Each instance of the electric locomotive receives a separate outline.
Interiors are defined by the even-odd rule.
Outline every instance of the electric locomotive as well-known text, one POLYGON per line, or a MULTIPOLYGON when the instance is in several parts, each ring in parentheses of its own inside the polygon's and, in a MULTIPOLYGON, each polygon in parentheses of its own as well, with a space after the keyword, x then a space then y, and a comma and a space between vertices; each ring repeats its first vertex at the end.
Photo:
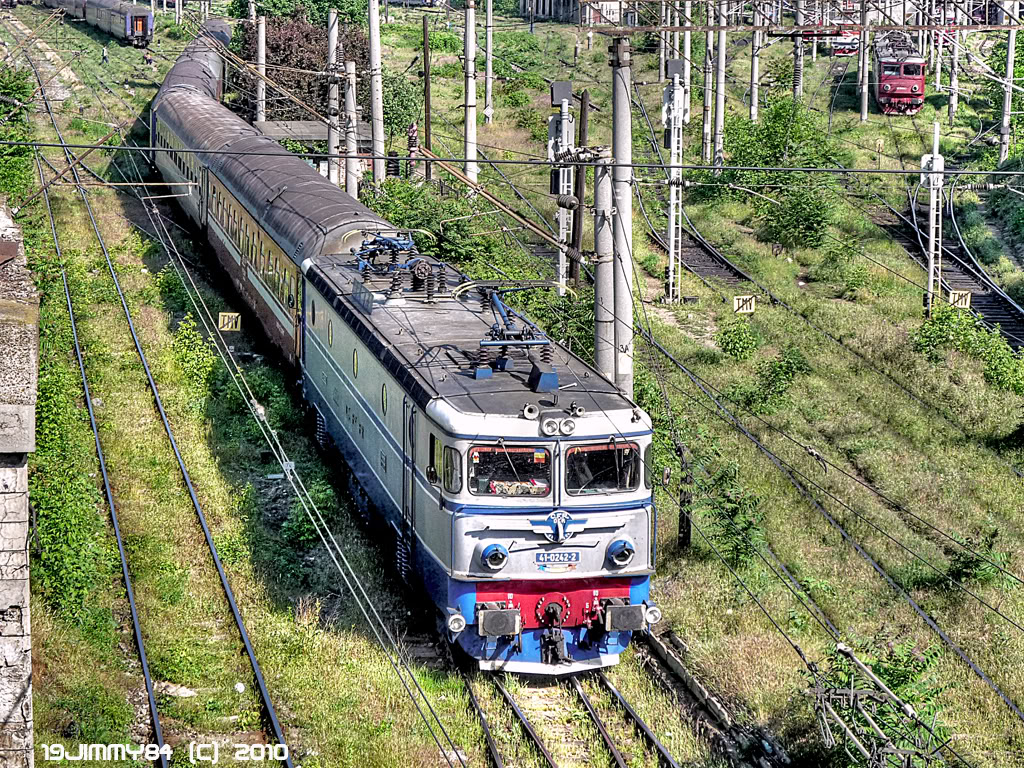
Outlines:
POLYGON ((219 103, 224 64, 206 38, 229 39, 227 26, 214 21, 187 47, 166 78, 151 109, 152 160, 167 182, 190 182, 188 194, 176 199, 209 241, 218 260, 275 345, 301 371, 304 393, 316 415, 318 434, 330 437, 350 465, 355 497, 394 542, 394 565, 403 578, 420 582, 436 608, 440 628, 484 669, 562 675, 613 664, 632 636, 661 618, 648 593, 655 560, 656 511, 653 505, 651 463, 652 424, 648 416, 591 367, 549 338, 505 301, 522 284, 470 281, 450 266, 418 253, 411 233, 396 229, 219 103))
POLYGON ((924 104, 925 88, 925 59, 920 56, 910 35, 902 31, 888 31, 877 36, 873 44, 871 81, 875 100, 884 114, 916 114, 924 104))
POLYGON ((129 41, 134 47, 147 47, 152 40, 153 34, 153 15, 148 7, 118 0, 43 0, 44 5, 53 8, 62 8, 69 17, 84 20, 89 24, 119 39, 129 41))

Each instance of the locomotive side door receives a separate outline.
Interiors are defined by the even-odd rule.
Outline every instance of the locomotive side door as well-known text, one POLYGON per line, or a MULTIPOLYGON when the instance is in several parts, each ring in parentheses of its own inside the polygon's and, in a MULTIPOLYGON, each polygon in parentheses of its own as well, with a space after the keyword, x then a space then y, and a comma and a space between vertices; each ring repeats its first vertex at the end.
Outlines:
POLYGON ((403 400, 403 453, 402 492, 402 512, 404 533, 408 535, 410 546, 414 538, 415 522, 415 496, 416 480, 415 476, 416 468, 415 464, 416 446, 416 407, 404 395, 403 400))

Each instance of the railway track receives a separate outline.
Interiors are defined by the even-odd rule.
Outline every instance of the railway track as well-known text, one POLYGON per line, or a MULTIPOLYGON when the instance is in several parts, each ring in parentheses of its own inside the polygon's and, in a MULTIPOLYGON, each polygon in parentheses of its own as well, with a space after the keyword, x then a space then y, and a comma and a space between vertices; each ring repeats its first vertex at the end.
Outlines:
MULTIPOLYGON (((117 272, 76 162, 76 158, 64 138, 47 92, 47 81, 43 75, 44 65, 35 61, 30 53, 32 47, 26 47, 22 54, 39 84, 38 97, 55 135, 88 219, 90 227, 107 265, 118 301, 124 313, 132 343, 140 361, 167 439, 173 452, 192 506, 196 514, 242 646, 250 665, 265 719, 265 732, 268 742, 285 747, 281 764, 291 768, 292 764, 283 731, 244 623, 222 564, 209 526, 164 408, 161 396, 132 317, 127 298, 118 279, 117 272)), ((145 678, 148 705, 155 739, 161 749, 160 762, 166 767, 169 753, 165 748, 153 683, 148 670, 140 620, 135 605, 131 573, 117 519, 115 498, 110 488, 100 440, 89 394, 87 371, 75 331, 75 346, 109 506, 116 534, 124 579, 130 602, 134 636, 145 678)), ((37 162, 45 200, 50 219, 55 251, 61 260, 60 240, 43 174, 42 164, 37 162)), ((21 30, 2 19, 0 25, 16 41, 23 39, 21 30)), ((73 296, 65 281, 65 295, 73 329, 75 313, 73 296)), ((46 60, 55 73, 58 69, 47 55, 46 60)))

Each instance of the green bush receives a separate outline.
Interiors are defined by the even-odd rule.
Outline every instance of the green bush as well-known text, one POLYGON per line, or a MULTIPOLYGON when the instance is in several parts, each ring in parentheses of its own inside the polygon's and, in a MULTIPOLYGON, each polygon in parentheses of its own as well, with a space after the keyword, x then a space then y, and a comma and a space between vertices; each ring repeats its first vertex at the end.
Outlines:
POLYGON ((781 353, 775 357, 758 363, 754 380, 732 385, 728 395, 752 413, 767 414, 774 411, 786 402, 788 391, 797 375, 810 372, 811 368, 805 357, 797 347, 790 345, 783 349, 781 353))
POLYGON ((205 399, 217 358, 214 351, 200 332, 193 317, 189 313, 182 321, 174 332, 173 347, 174 357, 181 369, 188 386, 194 395, 205 399))
POLYGON ((500 99, 503 106, 514 108, 520 108, 529 105, 531 100, 529 94, 522 90, 509 90, 506 88, 501 90, 500 99))
POLYGON ((969 581, 982 585, 986 585, 1001 580, 1010 580, 1000 569, 1006 569, 1011 558, 1009 553, 996 551, 994 545, 999 532, 996 528, 977 539, 969 536, 964 543, 970 551, 958 547, 951 555, 947 574, 952 580, 962 583, 969 581))
POLYGON ((715 336, 715 341, 722 352, 739 361, 747 360, 752 356, 758 345, 757 336, 748 321, 737 316, 733 316, 723 322, 715 336))
POLYGON ((67 721, 60 733, 67 739, 88 744, 124 744, 130 740, 129 728, 134 718, 134 709, 124 697, 105 689, 96 682, 75 686, 54 702, 55 708, 63 713, 67 721))
POLYGON ((912 342, 915 350, 938 362, 941 350, 954 349, 984 363, 983 374, 986 382, 997 389, 1008 391, 1024 396, 1024 359, 1019 352, 1013 350, 997 328, 989 330, 967 312, 955 309, 945 304, 938 304, 932 314, 913 335, 912 342))
MULTIPOLYGON (((462 53, 464 48, 464 42, 459 35, 443 30, 431 30, 429 33, 429 41, 431 53, 462 53)), ((422 36, 419 36, 417 47, 418 50, 422 50, 422 36)))
MULTIPOLYGON (((316 512, 311 508, 308 513, 297 498, 292 504, 289 515, 282 527, 281 532, 284 540, 299 548, 306 549, 320 542, 320 536, 317 532, 317 527, 310 518, 310 513, 316 518, 316 512)), ((324 478, 318 478, 307 484, 309 495, 324 521, 329 525, 337 517, 338 507, 336 495, 331 485, 324 478)), ((321 521, 317 517, 317 525, 321 521)))
POLYGON ((546 141, 548 136, 548 130, 547 121, 544 115, 531 107, 524 107, 517 110, 514 114, 515 124, 519 128, 528 130, 532 139, 536 141, 546 141))
POLYGON ((462 65, 457 61, 449 61, 431 68, 431 76, 441 78, 460 78, 464 73, 462 65))
POLYGON ((706 480, 698 483, 700 496, 691 506, 691 514, 695 511, 700 512, 710 520, 710 526, 716 541, 716 547, 731 566, 739 567, 750 562, 764 538, 762 527, 763 515, 760 508, 762 501, 760 497, 742 488, 738 479, 739 472, 736 463, 728 463, 716 471, 706 480))
POLYGON ((868 281, 868 269, 856 256, 857 248, 853 243, 841 242, 837 243, 833 241, 826 246, 824 257, 821 262, 810 270, 810 278, 816 281, 825 282, 837 286, 841 295, 846 296, 854 295, 858 289, 865 286, 868 281))
POLYGON ((780 205, 765 209, 759 218, 765 239, 771 242, 777 242, 789 247, 819 247, 824 242, 828 227, 832 220, 835 209, 834 200, 825 186, 815 181, 790 187, 780 197, 780 205))

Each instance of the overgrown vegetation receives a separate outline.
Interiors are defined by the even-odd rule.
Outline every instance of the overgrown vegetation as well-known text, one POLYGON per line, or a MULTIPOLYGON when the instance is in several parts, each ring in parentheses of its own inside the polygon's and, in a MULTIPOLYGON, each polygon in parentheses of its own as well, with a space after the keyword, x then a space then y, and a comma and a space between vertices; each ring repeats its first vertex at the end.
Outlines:
POLYGON ((938 361, 942 350, 954 350, 982 362, 985 381, 997 389, 1009 391, 1024 396, 1024 358, 1010 346, 998 328, 988 329, 970 314, 953 308, 943 303, 937 303, 931 316, 913 336, 914 348, 934 361, 938 361))
POLYGON ((753 380, 739 382, 730 389, 730 397, 741 404, 745 409, 758 414, 770 414, 786 403, 787 394, 797 374, 809 373, 811 368, 802 352, 796 346, 788 345, 775 357, 759 361, 753 380))
MULTIPOLYGON (((7 67, 0 69, 0 142, 23 142, 31 140, 34 131, 28 118, 33 108, 34 83, 29 71, 7 67)), ((19 198, 25 194, 33 182, 34 175, 32 147, 25 145, 5 144, 0 146, 0 196, 19 198)))

